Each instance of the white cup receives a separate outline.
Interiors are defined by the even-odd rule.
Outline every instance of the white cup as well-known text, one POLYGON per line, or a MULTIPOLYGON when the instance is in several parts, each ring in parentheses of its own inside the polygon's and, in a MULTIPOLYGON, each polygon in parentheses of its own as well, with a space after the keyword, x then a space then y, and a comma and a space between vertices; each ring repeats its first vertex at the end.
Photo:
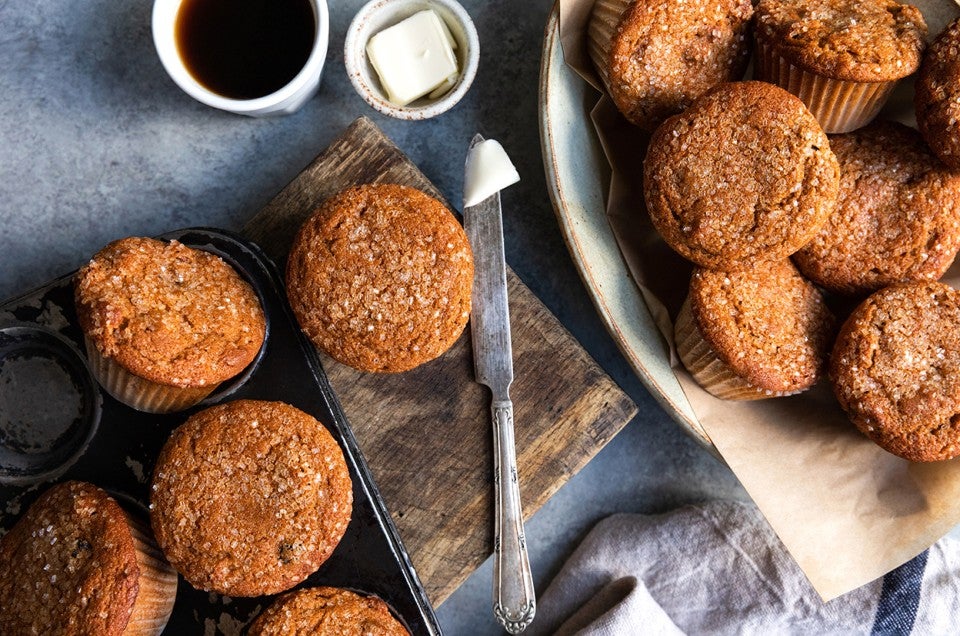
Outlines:
POLYGON ((314 12, 316 26, 312 47, 305 65, 291 81, 273 93, 252 99, 235 99, 223 96, 211 91, 198 82, 188 70, 178 50, 175 35, 176 18, 183 0, 155 0, 152 15, 152 32, 155 46, 164 68, 177 85, 190 96, 207 105, 230 112, 255 117, 262 117, 289 114, 297 110, 317 92, 327 51, 329 35, 329 20, 326 0, 309 0, 314 12))

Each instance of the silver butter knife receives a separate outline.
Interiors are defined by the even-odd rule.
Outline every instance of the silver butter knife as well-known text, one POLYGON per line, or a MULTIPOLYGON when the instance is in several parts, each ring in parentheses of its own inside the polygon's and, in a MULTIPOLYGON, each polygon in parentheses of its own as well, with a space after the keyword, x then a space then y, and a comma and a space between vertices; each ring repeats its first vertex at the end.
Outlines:
MULTIPOLYGON (((500 196, 499 191, 473 206, 463 208, 464 227, 473 251, 475 271, 472 293, 471 327, 476 379, 478 383, 488 386, 492 393, 491 409, 494 439, 495 530, 494 581, 494 612, 497 619, 510 634, 521 633, 533 620, 536 609, 535 594, 524 533, 516 461, 513 422, 513 406, 509 396, 509 388, 513 380, 512 352, 500 196)), ((479 134, 472 139, 470 149, 485 139, 479 134)))

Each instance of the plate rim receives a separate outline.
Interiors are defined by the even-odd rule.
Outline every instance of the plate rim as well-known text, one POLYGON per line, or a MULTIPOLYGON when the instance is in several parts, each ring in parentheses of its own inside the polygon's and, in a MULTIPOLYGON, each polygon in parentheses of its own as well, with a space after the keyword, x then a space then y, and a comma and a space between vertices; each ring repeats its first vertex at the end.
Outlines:
MULTIPOLYGON (((565 244, 590 298, 604 326, 636 375, 666 412, 696 441, 719 457, 718 451, 695 416, 688 401, 682 404, 671 398, 665 388, 633 347, 610 308, 610 301, 602 292, 589 263, 589 256, 578 235, 575 222, 567 206, 557 164, 562 160, 554 148, 556 135, 550 115, 549 89, 558 71, 552 63, 560 46, 559 29, 559 0, 554 4, 546 25, 542 50, 538 94, 538 115, 541 149, 548 192, 565 244)), ((617 255, 622 266, 624 276, 628 277, 635 295, 629 299, 652 319, 650 310, 639 290, 618 248, 617 255)))

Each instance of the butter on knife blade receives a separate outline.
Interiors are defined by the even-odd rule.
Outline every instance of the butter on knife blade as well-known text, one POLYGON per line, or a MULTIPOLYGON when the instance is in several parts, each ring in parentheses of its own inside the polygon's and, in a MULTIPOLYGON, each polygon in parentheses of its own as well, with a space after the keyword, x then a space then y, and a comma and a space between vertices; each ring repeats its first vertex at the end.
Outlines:
POLYGON ((495 193, 519 181, 520 177, 518 173, 501 144, 492 138, 480 142, 471 148, 466 159, 464 190, 464 207, 474 206, 495 193))

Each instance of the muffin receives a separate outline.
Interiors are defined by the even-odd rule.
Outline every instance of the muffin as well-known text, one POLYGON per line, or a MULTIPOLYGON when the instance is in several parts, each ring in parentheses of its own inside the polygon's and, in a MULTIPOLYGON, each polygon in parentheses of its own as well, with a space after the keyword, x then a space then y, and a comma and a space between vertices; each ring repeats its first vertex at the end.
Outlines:
POLYGON ((437 200, 413 188, 396 185, 365 185, 346 189, 326 200, 301 227, 291 248, 286 271, 287 294, 299 324, 314 345, 338 361, 362 371, 397 372, 408 370, 435 358, 449 349, 462 333, 469 317, 473 275, 472 253, 465 232, 449 210, 437 200))
POLYGON ((660 0, 641 2, 626 0, 596 0, 588 26, 588 52, 601 79, 616 106, 629 122, 652 132, 664 119, 683 110, 696 98, 717 84, 742 78, 748 62, 751 47, 750 24, 753 8, 750 0, 717 0, 683 3, 660 0))
POLYGON ((842 327, 831 357, 830 376, 837 399, 858 429, 886 451, 912 461, 924 462, 950 459, 960 454, 960 347, 960 292, 940 282, 922 281, 894 285, 873 293, 856 308, 842 327))
POLYGON ((330 587, 318 587, 295 591, 281 596, 251 624, 248 636, 409 636, 409 631, 391 614, 387 605, 379 598, 361 595, 348 590, 330 587))
POLYGON ((746 270, 728 273, 697 268, 692 275, 688 296, 675 323, 675 341, 679 357, 698 384, 717 397, 734 400, 753 400, 799 393, 814 385, 823 373, 834 333, 835 321, 820 292, 813 284, 803 278, 788 259, 746 270))
POLYGON ((947 169, 930 151, 917 130, 895 122, 875 122, 862 129, 830 138, 830 144, 840 164, 841 176, 837 208, 816 236, 793 256, 801 273, 832 292, 863 295, 893 283, 912 280, 936 280, 946 272, 960 247, 960 174, 947 169))
POLYGON ((111 242, 78 271, 74 279, 76 307, 92 371, 106 391, 125 404, 144 412, 163 413, 189 408, 210 394, 220 383, 239 374, 256 356, 265 338, 265 318, 256 292, 235 270, 216 255, 172 241, 133 237, 111 242))
POLYGON ((151 635, 161 633, 172 611, 177 587, 177 576, 160 554, 146 526, 124 510, 104 491, 89 483, 70 481, 51 487, 27 511, 14 527, 0 539, 0 634, 93 634, 108 636, 124 634, 151 635))
POLYGON ((231 596, 255 596, 283 592, 304 580, 326 561, 340 541, 350 520, 353 500, 351 480, 342 451, 327 429, 310 415, 282 402, 239 400, 198 411, 173 432, 158 456, 152 479, 150 513, 157 540, 168 560, 194 587, 231 596))
POLYGON ((755 60, 755 78, 782 86, 802 99, 827 133, 849 132, 866 124, 877 115, 898 81, 917 70, 925 45, 927 27, 919 9, 891 0, 760 0, 755 11, 754 23, 756 47, 755 60))
POLYGON ((914 104, 918 126, 924 138, 936 155, 950 168, 960 169, 960 101, 960 17, 949 24, 937 37, 925 53, 915 86, 914 104))
POLYGON ((814 236, 835 208, 840 170, 827 138, 811 114, 795 96, 771 84, 751 81, 719 85, 698 99, 686 111, 670 118, 654 132, 644 164, 644 196, 651 220, 668 245, 693 263, 712 269, 731 270, 781 260, 795 252, 814 236))

